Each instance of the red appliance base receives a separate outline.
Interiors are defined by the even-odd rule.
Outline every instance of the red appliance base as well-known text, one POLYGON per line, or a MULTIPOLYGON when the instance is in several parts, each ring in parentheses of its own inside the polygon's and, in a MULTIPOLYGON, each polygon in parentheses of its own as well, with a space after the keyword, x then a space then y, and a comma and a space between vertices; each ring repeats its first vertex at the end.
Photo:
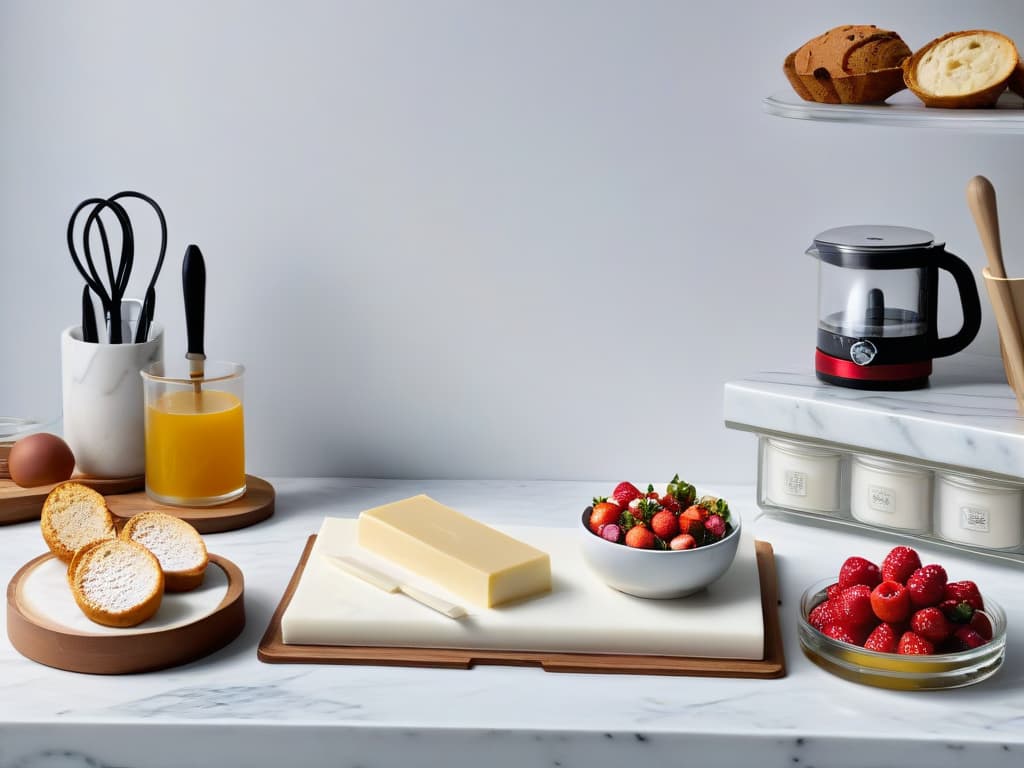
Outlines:
POLYGON ((816 348, 815 359, 816 376, 822 381, 850 388, 874 390, 908 390, 926 387, 932 370, 932 360, 928 360, 909 363, 869 366, 861 366, 851 361, 833 357, 816 348))

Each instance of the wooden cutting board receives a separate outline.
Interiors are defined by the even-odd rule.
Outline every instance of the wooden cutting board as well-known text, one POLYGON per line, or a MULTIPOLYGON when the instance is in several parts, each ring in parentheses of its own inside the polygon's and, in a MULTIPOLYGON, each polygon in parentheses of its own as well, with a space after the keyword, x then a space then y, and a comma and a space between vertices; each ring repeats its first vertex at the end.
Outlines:
MULTIPOLYGON (((56 484, 27 488, 21 488, 9 479, 0 479, 0 525, 4 525, 39 519, 44 500, 56 484)), ((106 496, 134 492, 144 489, 144 476, 118 479, 103 479, 78 476, 71 479, 89 486, 106 496)))
POLYGON ((783 677, 786 671, 778 612, 778 590, 772 546, 765 542, 756 542, 755 549, 761 608, 759 618, 763 623, 763 647, 759 658, 747 659, 702 658, 667 654, 576 652, 553 652, 464 648, 400 647, 386 644, 364 645, 330 645, 288 644, 284 643, 281 623, 301 580, 317 538, 310 536, 295 572, 259 646, 258 657, 266 663, 311 663, 388 665, 468 669, 478 664, 539 666, 548 671, 770 678, 783 677))

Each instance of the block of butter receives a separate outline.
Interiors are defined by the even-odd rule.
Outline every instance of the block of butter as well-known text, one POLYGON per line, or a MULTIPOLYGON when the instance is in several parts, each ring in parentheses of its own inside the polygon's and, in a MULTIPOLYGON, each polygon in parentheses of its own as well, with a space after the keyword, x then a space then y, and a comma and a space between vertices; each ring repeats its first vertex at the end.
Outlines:
POLYGON ((358 542, 360 546, 438 584, 449 591, 474 604, 488 608, 551 591, 551 568, 548 554, 462 514, 423 494, 362 512, 358 522, 358 542))

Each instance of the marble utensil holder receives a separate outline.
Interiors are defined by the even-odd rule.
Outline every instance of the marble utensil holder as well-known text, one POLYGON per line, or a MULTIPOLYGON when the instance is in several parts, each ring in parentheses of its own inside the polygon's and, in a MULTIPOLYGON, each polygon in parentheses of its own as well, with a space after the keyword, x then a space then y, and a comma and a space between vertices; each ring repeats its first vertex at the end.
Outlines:
POLYGON ((143 385, 139 370, 163 359, 163 328, 154 322, 148 341, 141 343, 112 344, 83 342, 80 326, 66 329, 61 336, 62 399, 63 407, 63 436, 75 456, 77 472, 99 478, 139 477, 145 473, 145 442, 143 385))

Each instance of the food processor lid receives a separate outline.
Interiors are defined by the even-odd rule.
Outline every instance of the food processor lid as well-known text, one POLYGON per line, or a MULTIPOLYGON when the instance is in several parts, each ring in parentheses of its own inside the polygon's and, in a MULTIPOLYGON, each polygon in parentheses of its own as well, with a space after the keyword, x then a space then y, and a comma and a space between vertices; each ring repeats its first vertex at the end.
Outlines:
POLYGON ((843 267, 882 269, 899 269, 926 266, 923 257, 936 247, 941 248, 944 243, 935 243, 932 233, 922 230, 905 227, 882 225, 856 225, 829 229, 817 235, 807 253, 828 263, 843 267))

